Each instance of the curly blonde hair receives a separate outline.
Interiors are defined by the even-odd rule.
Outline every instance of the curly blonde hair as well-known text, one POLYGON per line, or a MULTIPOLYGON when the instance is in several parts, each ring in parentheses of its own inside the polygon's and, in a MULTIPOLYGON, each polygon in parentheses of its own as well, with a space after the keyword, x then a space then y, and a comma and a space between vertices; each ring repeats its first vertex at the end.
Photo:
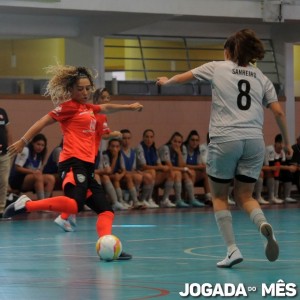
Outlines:
POLYGON ((80 78, 88 78, 91 84, 93 91, 95 88, 93 80, 95 76, 90 70, 84 67, 78 67, 66 65, 55 65, 53 66, 48 66, 46 69, 46 73, 53 76, 49 81, 46 87, 46 92, 45 90, 44 96, 50 96, 50 97, 55 107, 62 103, 70 99, 71 97, 70 90, 76 83, 80 78))

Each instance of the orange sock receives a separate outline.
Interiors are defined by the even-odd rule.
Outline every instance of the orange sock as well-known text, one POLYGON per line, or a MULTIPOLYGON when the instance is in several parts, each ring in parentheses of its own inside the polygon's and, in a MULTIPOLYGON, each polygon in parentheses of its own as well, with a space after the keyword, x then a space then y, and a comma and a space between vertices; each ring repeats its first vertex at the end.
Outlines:
POLYGON ((46 210, 58 212, 65 212, 71 214, 75 214, 78 212, 78 208, 77 203, 74 199, 64 196, 55 196, 57 197, 53 197, 35 201, 28 201, 26 204, 26 210, 29 212, 44 210, 46 210))
POLYGON ((114 213, 110 211, 106 211, 104 212, 99 214, 98 217, 96 225, 96 229, 99 237, 106 235, 111 235, 112 233, 112 226, 114 219, 114 213))
POLYGON ((66 213, 64 212, 60 214, 61 218, 65 220, 67 220, 69 218, 70 214, 71 213, 66 213))
MULTIPOLYGON (((70 214, 71 213, 66 213, 64 212, 60 214, 61 218, 65 220, 67 220, 69 218, 70 214)), ((87 193, 86 194, 86 198, 88 199, 92 194, 92 192, 88 189, 87 193)))

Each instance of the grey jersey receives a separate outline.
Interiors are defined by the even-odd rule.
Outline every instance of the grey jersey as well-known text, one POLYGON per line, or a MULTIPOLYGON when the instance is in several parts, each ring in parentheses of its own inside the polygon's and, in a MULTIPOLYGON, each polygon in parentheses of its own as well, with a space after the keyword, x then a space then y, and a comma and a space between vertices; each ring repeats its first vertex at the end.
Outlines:
POLYGON ((231 61, 220 61, 207 63, 192 70, 191 71, 196 79, 203 79, 209 81, 212 87, 212 104, 209 129, 210 138, 218 142, 225 142, 234 140, 262 138, 262 130, 264 118, 263 106, 267 106, 273 102, 278 101, 275 89, 270 80, 257 68, 251 65, 245 67, 241 67, 231 61))
MULTIPOLYGON (((137 169, 141 169, 144 165, 147 165, 146 157, 144 151, 144 150, 141 144, 139 144, 136 148, 136 161, 137 169)), ((157 165, 161 164, 161 161, 157 149, 156 151, 157 159, 155 163, 155 165, 157 165)))
POLYGON ((204 160, 203 154, 202 156, 200 145, 198 150, 197 151, 189 152, 187 147, 188 146, 184 145, 182 147, 182 154, 184 162, 188 165, 196 165, 205 164, 206 162, 206 157, 204 160))
MULTIPOLYGON (((176 154, 173 150, 171 154, 170 148, 168 145, 164 145, 160 147, 158 151, 159 155, 160 158, 162 162, 167 162, 165 161, 171 162, 172 165, 178 167, 178 157, 177 152, 176 154), (172 154, 173 152, 173 156, 172 154)), ((183 146, 182 149, 182 157, 184 162, 186 162, 187 156, 187 150, 185 146, 183 146)))
POLYGON ((159 156, 162 162, 171 161, 170 149, 169 148, 167 145, 165 145, 161 146, 158 150, 159 156))
POLYGON ((40 161, 38 167, 34 166, 30 161, 28 163, 26 164, 28 158, 29 158, 29 153, 30 155, 29 149, 28 147, 24 147, 21 153, 18 153, 15 160, 15 164, 19 166, 24 167, 28 169, 36 170, 40 170, 42 166, 42 161, 40 161))
MULTIPOLYGON (((102 159, 99 164, 99 168, 103 170, 104 169, 110 167, 111 167, 111 162, 108 154, 104 152, 102 156, 102 159)), ((125 170, 125 164, 122 156, 121 154, 119 159, 120 164, 120 168, 123 170, 125 170)))

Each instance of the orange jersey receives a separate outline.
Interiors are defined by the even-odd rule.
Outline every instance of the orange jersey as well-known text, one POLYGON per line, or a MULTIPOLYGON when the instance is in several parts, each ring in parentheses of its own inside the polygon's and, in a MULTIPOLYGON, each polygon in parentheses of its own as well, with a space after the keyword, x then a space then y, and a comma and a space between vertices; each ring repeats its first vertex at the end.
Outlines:
POLYGON ((109 134, 111 131, 108 126, 107 119, 106 115, 102 114, 98 114, 95 116, 97 121, 96 125, 96 129, 95 146, 95 150, 97 154, 101 141, 102 137, 105 134, 109 134))
POLYGON ((95 113, 99 113, 101 109, 99 105, 83 104, 73 100, 70 100, 63 103, 50 112, 49 115, 54 119, 60 123, 61 128, 63 135, 63 149, 60 155, 59 162, 61 162, 73 157, 77 158, 83 161, 94 163, 96 153, 95 152, 95 136, 96 122, 95 113))

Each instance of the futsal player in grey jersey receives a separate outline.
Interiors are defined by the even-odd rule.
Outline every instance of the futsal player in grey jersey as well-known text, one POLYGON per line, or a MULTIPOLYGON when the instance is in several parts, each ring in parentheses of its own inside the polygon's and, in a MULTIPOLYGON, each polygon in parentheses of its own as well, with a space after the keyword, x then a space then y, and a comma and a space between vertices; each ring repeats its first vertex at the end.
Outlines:
POLYGON ((285 115, 278 101, 274 87, 268 78, 257 68, 252 64, 264 57, 264 48, 262 43, 251 29, 243 29, 230 36, 224 44, 224 61, 210 62, 184 73, 176 75, 171 78, 161 77, 157 80, 157 85, 167 85, 178 84, 198 79, 203 79, 209 81, 212 87, 212 104, 209 129, 210 142, 208 146, 207 171, 211 190, 216 221, 227 248, 227 254, 224 260, 217 263, 217 267, 228 268, 243 261, 243 257, 236 244, 232 224, 232 218, 227 201, 230 182, 234 177, 234 194, 235 200, 247 213, 267 241, 265 249, 265 254, 269 261, 276 261, 279 255, 279 247, 274 235, 272 227, 267 221, 258 203, 252 196, 254 185, 259 176, 263 164, 265 147, 262 133, 264 110, 264 106, 271 110, 282 134, 286 152, 291 155, 293 151, 290 145, 287 130, 285 115))

